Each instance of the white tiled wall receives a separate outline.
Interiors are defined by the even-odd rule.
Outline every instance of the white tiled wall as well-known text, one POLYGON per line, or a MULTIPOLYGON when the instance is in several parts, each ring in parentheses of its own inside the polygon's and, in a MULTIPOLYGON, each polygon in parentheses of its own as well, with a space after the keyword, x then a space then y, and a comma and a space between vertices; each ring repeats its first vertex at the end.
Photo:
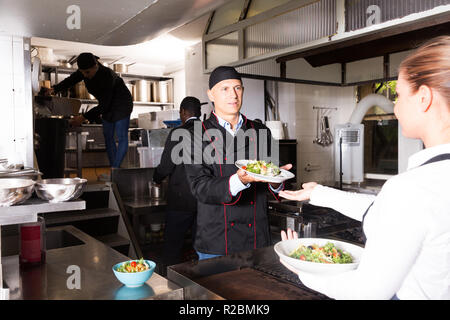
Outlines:
POLYGON ((27 166, 33 166, 33 119, 31 99, 31 79, 30 52, 29 39, 19 37, 4 35, 0 35, 0 59, 3 63, 0 73, 0 94, 2 101, 0 115, 0 158, 8 158, 9 161, 16 163, 21 163, 27 166))
POLYGON ((334 165, 333 144, 324 148, 312 142, 316 138, 317 110, 313 110, 313 106, 324 107, 337 108, 337 110, 330 110, 328 114, 330 127, 334 138, 334 128, 336 124, 347 123, 356 104, 356 93, 354 87, 338 87, 285 83, 279 83, 279 93, 280 119, 283 123, 287 123, 288 139, 297 139, 298 144, 297 149, 297 174, 299 186, 301 182, 315 181, 326 184, 333 183, 334 179, 334 165), (308 164, 319 169, 308 172, 304 170, 308 164))
POLYGON ((202 120, 204 114, 209 115, 212 110, 212 106, 207 95, 209 75, 203 73, 202 60, 202 43, 200 42, 190 47, 185 50, 185 74, 186 96, 192 96, 196 97, 202 102, 208 102, 208 104, 202 106, 202 120))

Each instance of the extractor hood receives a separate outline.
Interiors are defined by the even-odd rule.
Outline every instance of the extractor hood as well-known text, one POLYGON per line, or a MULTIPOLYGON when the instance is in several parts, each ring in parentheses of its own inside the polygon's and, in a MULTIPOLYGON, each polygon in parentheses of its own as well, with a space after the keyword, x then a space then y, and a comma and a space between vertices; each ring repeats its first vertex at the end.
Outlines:
POLYGON ((75 2, 71 0, 41 0, 37 1, 21 0, 0 0, 0 34, 12 35, 28 37, 38 37, 111 46, 123 46, 132 45, 148 41, 188 23, 211 11, 226 2, 226 0, 153 0, 114 1, 110 0, 81 0, 75 2))

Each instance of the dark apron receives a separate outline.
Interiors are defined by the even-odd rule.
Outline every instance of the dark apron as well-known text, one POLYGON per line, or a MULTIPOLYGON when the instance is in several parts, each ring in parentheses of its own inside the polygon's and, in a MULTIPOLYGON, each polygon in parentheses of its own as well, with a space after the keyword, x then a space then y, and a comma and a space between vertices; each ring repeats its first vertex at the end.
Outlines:
MULTIPOLYGON (((430 159, 421 165, 419 166, 423 166, 428 164, 445 160, 450 160, 450 154, 441 154, 430 159)), ((367 214, 372 206, 374 202, 372 202, 367 209, 364 214, 362 218, 362 228, 364 225, 364 221, 367 214)), ((367 239, 364 233, 364 227, 363 230, 363 239, 364 243, 365 243, 367 239)), ((395 293, 395 295, 390 299, 393 300, 399 300, 395 293)))

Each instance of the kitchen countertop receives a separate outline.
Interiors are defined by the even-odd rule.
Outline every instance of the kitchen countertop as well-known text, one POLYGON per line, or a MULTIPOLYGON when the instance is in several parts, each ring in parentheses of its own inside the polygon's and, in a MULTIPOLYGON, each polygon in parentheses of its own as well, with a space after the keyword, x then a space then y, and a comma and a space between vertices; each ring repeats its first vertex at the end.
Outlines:
POLYGON ((180 286, 184 288, 184 297, 188 300, 290 300, 321 300, 329 298, 304 286, 300 281, 297 275, 290 271, 281 264, 273 246, 262 248, 199 261, 195 260, 167 267, 167 278, 180 286))
POLYGON ((64 230, 85 243, 68 247, 46 250, 46 263, 32 268, 19 268, 19 259, 17 255, 2 258, 3 262, 4 282, 10 290, 10 300, 30 299, 45 300, 98 300, 159 299, 178 300, 183 299, 183 290, 177 285, 154 272, 150 279, 140 288, 127 288, 118 281, 112 270, 113 265, 130 259, 72 226, 60 226, 46 229, 50 232, 64 230), (69 288, 77 282, 74 281, 76 274, 68 267, 75 268, 79 267, 80 273, 80 288, 69 288))

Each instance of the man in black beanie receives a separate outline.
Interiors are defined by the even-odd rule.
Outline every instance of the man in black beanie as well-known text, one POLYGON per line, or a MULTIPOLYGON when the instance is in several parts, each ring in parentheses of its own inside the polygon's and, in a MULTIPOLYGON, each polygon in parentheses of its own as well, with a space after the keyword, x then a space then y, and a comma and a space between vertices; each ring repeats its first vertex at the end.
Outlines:
POLYGON ((98 62, 99 58, 91 53, 86 52, 80 54, 77 59, 78 70, 73 73, 67 78, 52 87, 52 92, 57 93, 66 90, 81 81, 85 83, 87 90, 91 94, 98 100, 99 104, 82 115, 77 116, 69 122, 73 126, 80 126, 86 119, 92 122, 97 122, 101 117, 106 148, 111 168, 119 168, 122 161, 127 153, 128 145, 128 132, 130 117, 133 107, 133 100, 130 92, 126 86, 122 78, 109 68, 104 66, 98 62), (115 139, 116 134, 118 141, 118 146, 116 146, 115 139))
MULTIPOLYGON (((187 176, 190 181, 192 191, 197 200, 197 227, 194 247, 200 260, 222 255, 255 249, 271 245, 271 241, 267 213, 267 193, 271 193, 277 199, 276 194, 283 189, 283 184, 265 183, 246 174, 245 170, 239 169, 235 166, 234 161, 245 159, 255 159, 250 156, 251 152, 255 151, 254 155, 259 160, 265 160, 258 156, 264 153, 261 146, 266 146, 269 153, 274 145, 269 129, 261 123, 250 120, 240 113, 244 90, 240 74, 233 67, 221 66, 216 69, 210 74, 208 96, 214 105, 214 110, 209 118, 202 123, 203 132, 202 139, 196 139, 194 134, 194 150, 201 150, 203 159, 202 163, 195 163, 195 154, 190 165, 185 165, 187 176), (212 158, 204 158, 210 153, 212 158), (245 158, 240 157, 245 154, 245 158)), ((288 170, 293 166, 289 164, 282 168, 288 170)))
POLYGON ((180 106, 180 117, 182 125, 171 130, 166 141, 160 164, 154 171, 153 181, 159 185, 168 175, 169 179, 167 202, 167 209, 165 213, 165 225, 164 238, 163 261, 164 265, 168 266, 182 262, 182 252, 185 236, 191 228, 192 238, 194 240, 196 222, 197 202, 192 193, 188 182, 186 176, 184 164, 172 158, 172 152, 179 141, 175 137, 179 132, 181 137, 184 129, 187 137, 190 137, 189 130, 194 127, 196 121, 200 122, 201 108, 201 103, 196 97, 188 96, 183 99, 180 106))

